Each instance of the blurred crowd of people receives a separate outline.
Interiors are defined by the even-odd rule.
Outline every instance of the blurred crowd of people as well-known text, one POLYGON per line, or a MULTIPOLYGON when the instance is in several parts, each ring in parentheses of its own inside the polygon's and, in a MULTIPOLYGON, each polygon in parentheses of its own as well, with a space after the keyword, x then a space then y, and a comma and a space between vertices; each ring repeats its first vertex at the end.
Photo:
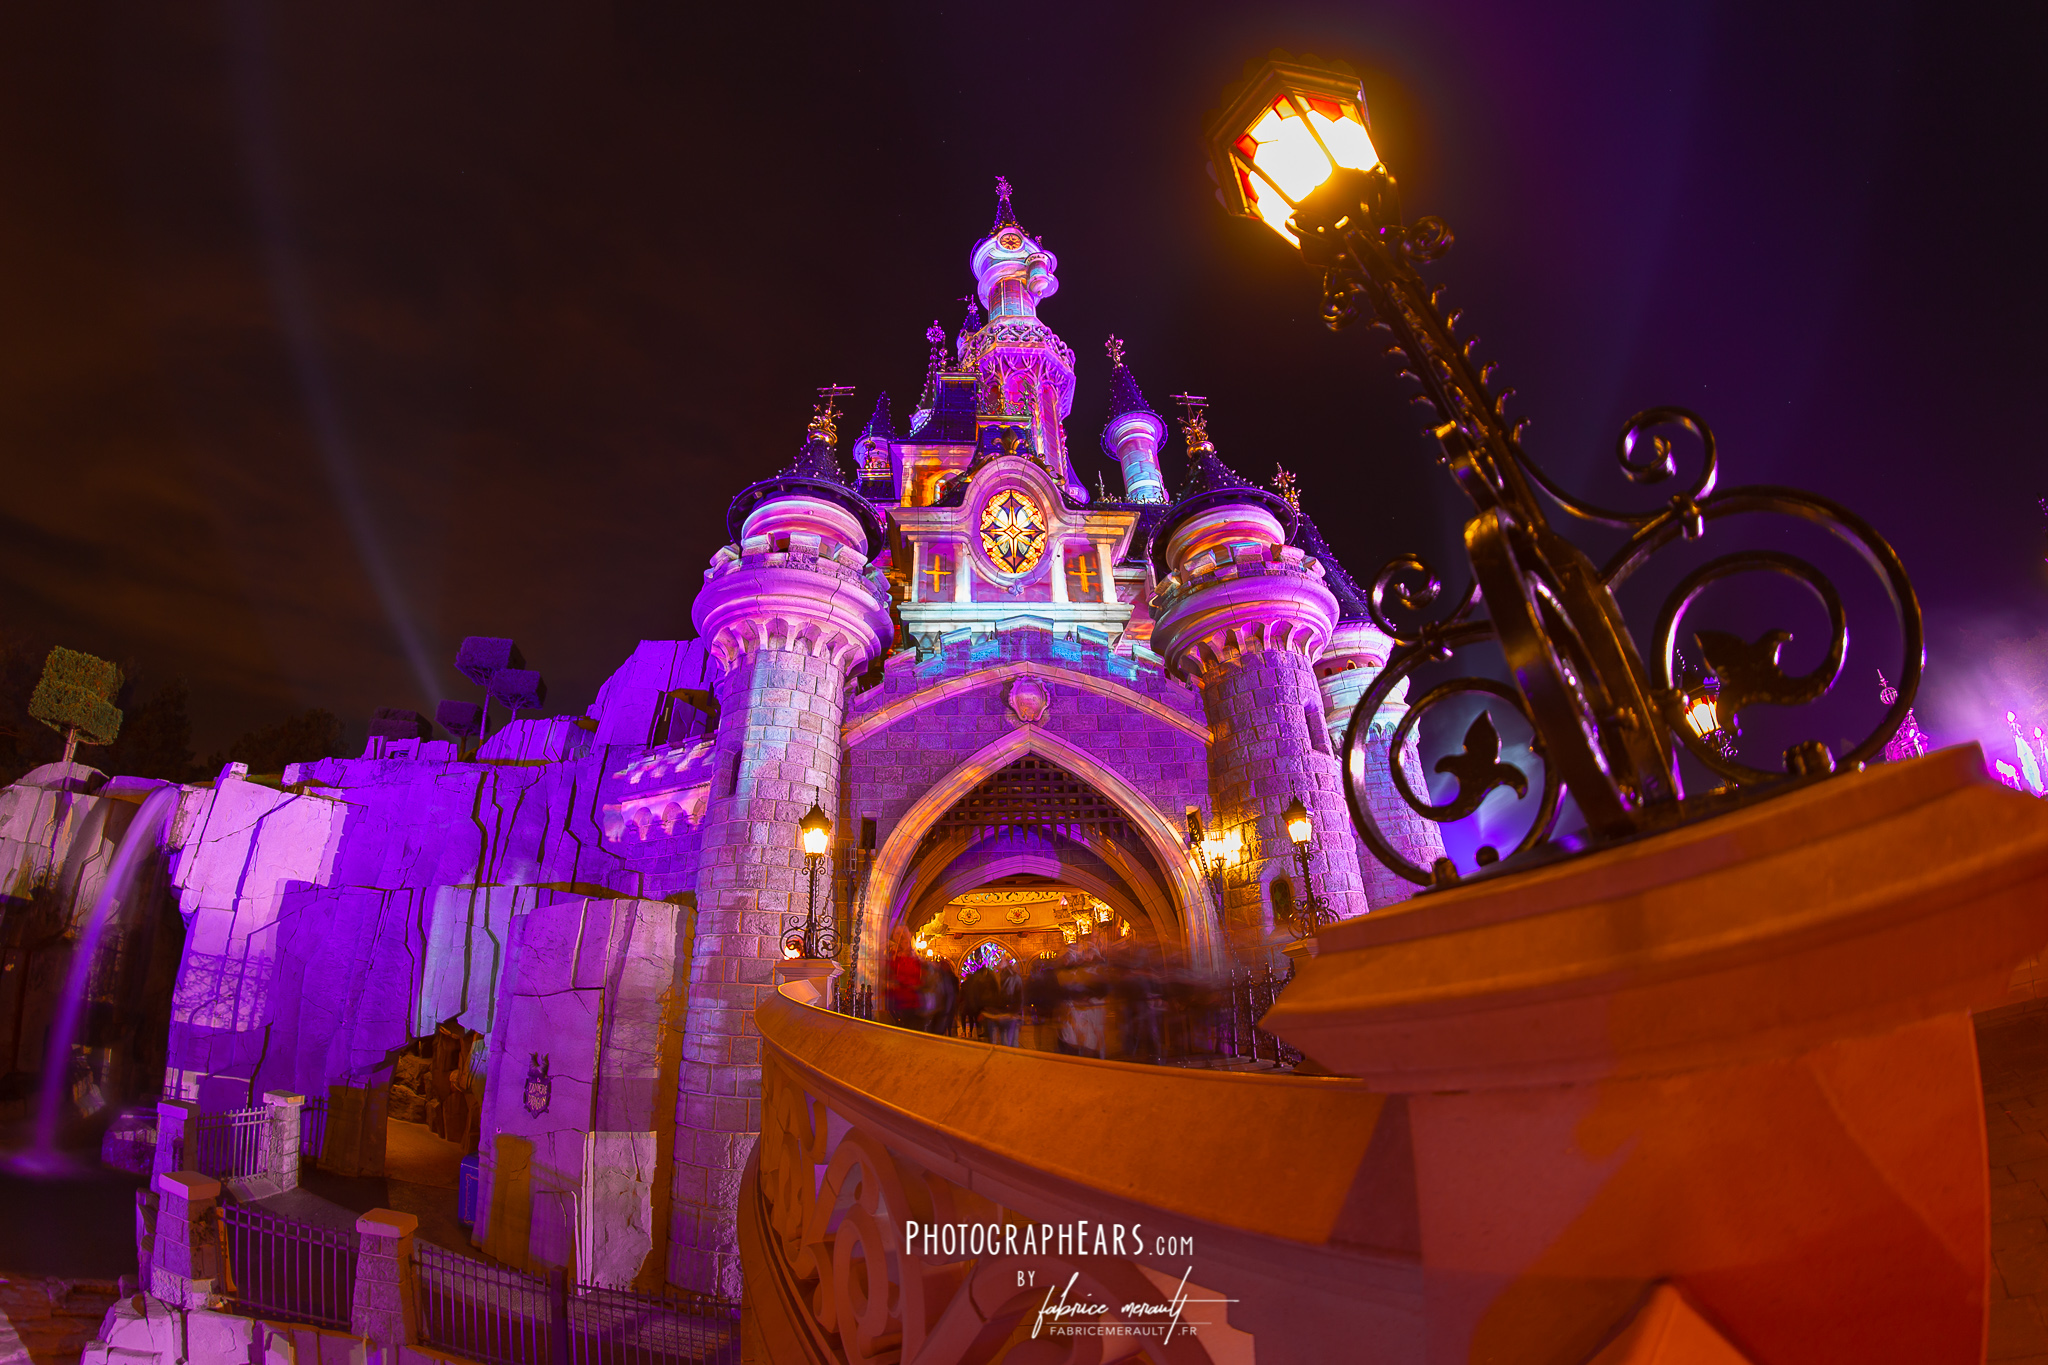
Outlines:
MULTIPOLYGON (((1165 955, 1138 936, 1085 935, 1059 952, 1022 965, 1007 959, 970 968, 963 978, 943 955, 920 955, 907 928, 899 924, 891 934, 879 1013, 884 1022, 924 1032, 979 1039, 992 1044, 1127 1061, 1161 1063, 1211 1056, 1244 1057, 1278 1054, 1271 1040, 1251 1027, 1262 1010, 1252 977, 1234 975, 1222 984, 1165 955)), ((1281 982, 1269 972, 1264 1005, 1281 982)))

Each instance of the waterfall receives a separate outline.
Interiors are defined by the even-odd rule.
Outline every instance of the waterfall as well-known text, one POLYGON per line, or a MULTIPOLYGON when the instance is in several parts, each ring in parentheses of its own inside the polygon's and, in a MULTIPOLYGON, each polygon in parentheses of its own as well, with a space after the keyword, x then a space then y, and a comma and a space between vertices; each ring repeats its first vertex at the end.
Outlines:
POLYGON ((120 839, 101 890, 83 926, 69 966, 66 983, 52 1024, 42 1076, 31 1161, 45 1166, 55 1164, 55 1139, 68 1088, 73 1040, 84 1009, 92 970, 106 925, 131 892, 149 855, 154 852, 176 806, 182 789, 169 784, 150 793, 120 839))

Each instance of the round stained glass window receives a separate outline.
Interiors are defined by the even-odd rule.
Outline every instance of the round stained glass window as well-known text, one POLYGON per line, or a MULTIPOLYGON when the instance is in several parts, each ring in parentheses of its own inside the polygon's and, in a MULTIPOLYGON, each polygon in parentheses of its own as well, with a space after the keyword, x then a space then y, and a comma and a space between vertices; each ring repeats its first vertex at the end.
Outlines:
POLYGON ((1048 533, 1044 510, 1030 497, 1019 489, 1009 489, 996 494, 983 508, 980 524, 981 544, 986 557, 1001 572, 1014 575, 1026 573, 1039 563, 1045 551, 1048 533))

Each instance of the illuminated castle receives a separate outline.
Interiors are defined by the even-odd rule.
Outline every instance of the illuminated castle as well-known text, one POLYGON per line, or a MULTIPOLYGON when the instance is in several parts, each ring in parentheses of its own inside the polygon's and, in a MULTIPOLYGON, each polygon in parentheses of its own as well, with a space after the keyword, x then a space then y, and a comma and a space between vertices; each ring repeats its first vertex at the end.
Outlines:
MULTIPOLYGON (((235 771, 185 793, 167 839, 186 935, 166 1089, 204 1110, 272 1090, 331 1096, 326 1163, 348 1172, 382 1170, 384 1102, 394 1059, 410 1040, 453 1029, 473 1074, 466 1134, 482 1154, 477 1242, 514 1264, 579 1264, 581 1277, 733 1293, 739 1285, 736 1192, 763 1118, 755 1011, 811 901, 797 824, 816 802, 833 822, 816 903, 856 981, 871 982, 895 925, 932 930, 937 952, 1027 958, 1087 931, 1151 944, 1209 974, 1276 963, 1305 887, 1282 814, 1299 799, 1315 830, 1307 871, 1326 914, 1350 918, 1408 894, 1353 837, 1336 758, 1350 715, 1391 648, 1319 536, 1290 479, 1265 488, 1238 474, 1200 399, 1185 398, 1186 464, 1174 490, 1161 470, 1168 429, 1112 340, 1102 450, 1120 466, 1123 497, 1092 496, 1074 467, 1066 427, 1078 385, 1075 354, 1038 316, 1059 289, 1056 258, 1018 222, 1003 184, 995 224, 968 253, 977 301, 950 352, 935 325, 920 399, 899 431, 886 396, 844 449, 836 389, 826 391, 793 460, 738 492, 692 611, 698 639, 642 641, 583 715, 511 722, 465 761, 447 744, 373 741, 371 757, 303 764, 266 783, 235 771)), ((1432 829, 1393 798, 1375 805, 1405 856, 1426 867, 1442 852, 1432 829)), ((1383 757, 1400 699, 1366 729, 1383 757)))

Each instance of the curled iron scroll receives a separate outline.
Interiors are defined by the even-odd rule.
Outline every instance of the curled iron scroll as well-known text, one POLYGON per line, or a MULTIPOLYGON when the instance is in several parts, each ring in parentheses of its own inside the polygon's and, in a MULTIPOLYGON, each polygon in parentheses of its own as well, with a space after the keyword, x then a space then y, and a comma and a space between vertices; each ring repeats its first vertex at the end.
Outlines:
MULTIPOLYGON (((1354 708, 1340 751, 1346 799, 1355 828, 1379 861, 1403 878, 1424 886, 1432 883, 1434 871, 1409 861, 1388 839, 1366 794, 1366 764, 1373 758, 1363 742, 1381 706, 1417 668, 1438 661, 1458 649, 1493 638, 1491 625, 1483 621, 1445 626, 1429 640, 1405 644, 1393 652, 1382 671, 1354 708)), ((1497 762, 1475 763, 1470 774, 1459 772, 1460 792, 1448 803, 1433 806, 1415 793, 1400 759, 1424 713, 1457 695, 1480 694, 1507 702, 1527 722, 1529 717, 1520 696, 1507 684, 1488 678, 1462 677, 1439 684, 1411 703, 1389 740, 1386 758, 1394 788, 1413 811, 1440 824, 1468 816, 1494 787, 1513 784, 1500 770, 1520 772, 1497 762)), ((1533 822, 1513 852, 1520 853, 1541 841, 1555 825, 1563 789, 1554 764, 1545 761, 1539 803, 1533 822)))
POLYGON ((1418 613, 1428 609, 1441 597, 1442 581, 1420 557, 1407 553, 1387 562, 1373 578, 1366 604, 1372 623, 1398 645, 1427 645, 1439 660, 1445 655, 1444 633, 1464 621, 1475 604, 1477 581, 1470 583, 1452 610, 1433 621, 1414 627, 1397 626, 1386 611, 1389 598, 1405 613, 1418 613), (1419 586, 1404 586, 1403 579, 1421 579, 1419 586))
MULTIPOLYGON (((1823 527, 1852 548, 1877 573, 1893 605, 1901 636, 1901 657, 1896 696, 1876 728, 1845 754, 1835 756, 1838 765, 1851 768, 1878 758, 1913 706, 1924 664, 1924 624, 1917 597, 1894 548, 1866 522, 1838 504, 1814 494, 1780 487, 1752 486, 1726 490, 1698 508, 1704 521, 1758 513, 1789 516, 1823 527)), ((1671 688, 1670 659, 1684 605, 1677 599, 1688 590, 1694 596, 1710 582, 1737 572, 1771 571, 1803 582, 1827 606, 1835 635, 1828 656, 1837 671, 1842 663, 1836 652, 1846 648, 1847 619, 1834 584, 1815 567, 1792 556, 1760 551, 1722 557, 1696 570, 1673 591, 1660 615, 1655 653, 1661 688, 1671 688)), ((1674 519, 1645 523, 1599 572, 1609 589, 1619 586, 1657 551, 1684 532, 1674 519)), ((1737 783, 1754 783, 1783 775, 1721 758, 1699 743, 1684 724, 1670 725, 1685 747, 1716 773, 1737 783)), ((1825 684, 1791 702, 1774 695, 1756 699, 1794 706, 1825 694, 1836 675, 1830 673, 1825 684)))
POLYGON ((1664 507, 1642 512, 1627 512, 1584 502, 1564 490, 1516 445, 1512 450, 1518 464, 1543 493, 1567 512, 1580 519, 1617 528, 1648 528, 1675 522, 1688 540, 1700 533, 1700 503, 1711 496, 1718 480, 1718 456, 1716 439, 1706 419, 1686 408, 1662 405, 1641 411, 1628 419, 1616 441, 1616 459, 1626 477, 1634 484, 1650 487, 1676 475, 1675 444, 1664 430, 1674 428, 1688 432, 1700 445, 1700 469, 1684 492, 1669 496, 1664 507))

